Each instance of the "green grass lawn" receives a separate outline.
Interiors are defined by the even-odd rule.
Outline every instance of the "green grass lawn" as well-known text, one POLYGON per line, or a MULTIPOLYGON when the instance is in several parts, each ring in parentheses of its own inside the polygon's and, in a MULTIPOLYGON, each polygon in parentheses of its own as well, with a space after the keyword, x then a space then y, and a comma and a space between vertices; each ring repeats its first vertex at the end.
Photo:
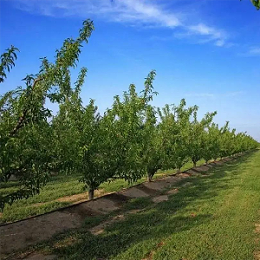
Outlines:
POLYGON ((192 185, 180 187, 178 193, 170 196, 169 200, 155 205, 149 198, 135 200, 126 206, 125 210, 136 208, 143 208, 144 210, 138 213, 128 215, 125 219, 106 228, 104 233, 97 236, 92 235, 86 228, 98 224, 105 217, 89 219, 81 230, 68 233, 59 236, 38 248, 44 251, 58 255, 59 259, 131 259, 136 260, 140 259, 199 260, 254 260, 254 252, 260 249, 258 239, 260 235, 254 232, 256 223, 260 223, 260 151, 258 150, 223 166, 212 169, 206 177, 196 177, 185 179, 192 185))
MULTIPOLYGON (((43 187, 39 195, 34 196, 30 198, 17 201, 10 206, 8 204, 5 208, 3 212, 0 216, 0 223, 10 222, 23 219, 28 217, 37 215, 48 212, 52 210, 72 204, 73 202, 64 201, 62 202, 56 200, 63 197, 83 193, 83 183, 79 182, 80 175, 58 175, 52 177, 45 187, 43 187)), ((109 183, 105 183, 100 186, 100 195, 110 192, 118 191, 122 189, 145 181, 147 179, 145 177, 134 183, 130 184, 123 180, 116 180, 109 183)), ((15 190, 17 183, 15 182, 11 182, 7 184, 3 183, 0 187, 0 194, 6 194, 15 190)), ((158 171, 154 178, 159 178, 164 176, 175 172, 175 170, 169 170, 167 171, 158 171)), ((183 167, 183 169, 188 169, 192 167, 192 163, 190 162, 183 167)), ((205 160, 198 161, 198 165, 205 163, 205 160)), ((87 198, 87 192, 86 194, 86 200, 87 198)))

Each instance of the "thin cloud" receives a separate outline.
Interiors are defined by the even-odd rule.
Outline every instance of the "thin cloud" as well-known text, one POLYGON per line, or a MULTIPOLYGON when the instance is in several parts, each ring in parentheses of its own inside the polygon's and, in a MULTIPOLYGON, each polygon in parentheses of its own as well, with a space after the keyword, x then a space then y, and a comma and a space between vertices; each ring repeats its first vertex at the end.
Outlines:
POLYGON ((223 31, 211 26, 201 23, 193 25, 188 24, 182 21, 179 13, 174 13, 173 11, 169 11, 166 7, 153 0, 104 0, 9 0, 17 4, 17 7, 28 12, 37 13, 44 15, 59 17, 68 16, 86 17, 88 15, 95 15, 104 19, 115 22, 134 24, 136 25, 157 26, 172 29, 178 28, 183 31, 183 37, 199 37, 201 42, 207 43, 208 42, 212 42, 215 46, 222 47, 226 45, 227 38, 227 34, 223 31))
POLYGON ((247 53, 245 53, 245 56, 260 56, 260 47, 251 47, 247 53))
MULTIPOLYGON (((225 45, 227 37, 226 33, 224 31, 217 29, 213 27, 208 26, 202 23, 199 24, 191 26, 187 26, 188 34, 191 35, 199 35, 206 38, 203 40, 206 42, 214 42, 215 45, 219 47, 221 47, 225 45)), ((203 41, 202 39, 201 43, 203 41)))
POLYGON ((235 92, 231 92, 224 94, 226 97, 233 97, 238 96, 246 93, 243 91, 233 91, 235 92))
POLYGON ((180 19, 176 15, 160 9, 157 5, 148 3, 147 1, 119 0, 45 0, 10 0, 19 4, 17 7, 24 10, 35 13, 52 16, 69 16, 86 17, 87 14, 98 15, 101 17, 114 21, 121 22, 131 22, 129 23, 140 22, 150 24, 154 24, 166 27, 173 28, 181 25, 180 19))
POLYGON ((186 97, 190 97, 207 98, 217 98, 232 97, 239 96, 243 94, 245 94, 245 92, 243 91, 233 91, 235 92, 219 93, 190 93, 186 94, 186 97))
POLYGON ((190 93, 185 95, 187 96, 185 97, 197 97, 208 98, 212 98, 216 96, 215 94, 209 93, 190 93))
POLYGON ((219 30, 216 29, 212 27, 210 27, 204 24, 200 23, 200 24, 193 26, 189 26, 188 28, 191 32, 198 33, 198 34, 212 37, 214 39, 219 39, 224 38, 224 34, 219 30))

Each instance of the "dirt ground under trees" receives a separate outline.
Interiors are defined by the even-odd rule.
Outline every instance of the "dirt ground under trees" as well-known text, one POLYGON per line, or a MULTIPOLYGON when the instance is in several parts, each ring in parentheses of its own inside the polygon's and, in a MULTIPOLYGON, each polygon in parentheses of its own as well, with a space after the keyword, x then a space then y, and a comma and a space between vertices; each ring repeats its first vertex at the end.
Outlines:
MULTIPOLYGON (((176 174, 151 182, 146 182, 120 191, 120 192, 108 194, 93 200, 79 203, 48 213, 13 223, 0 226, 0 232, 1 236, 0 247, 1 256, 4 257, 15 252, 26 248, 52 238, 55 235, 71 229, 80 228, 84 222, 86 218, 107 214, 119 209, 129 201, 134 198, 141 198, 150 197, 154 203, 159 203, 168 200, 168 196, 179 192, 176 188, 170 189, 178 182, 192 175, 196 175, 200 173, 205 172, 214 166, 223 164, 226 160, 222 160, 221 162, 205 165, 191 169, 182 173, 176 174), (167 189, 167 193, 163 193, 161 193, 167 189)), ((111 219, 105 221, 89 230, 94 235, 102 233, 105 227, 117 221, 123 220, 125 216, 121 214, 111 219)), ((46 256, 33 253, 34 254, 27 255, 25 259, 52 259, 56 256, 46 256)), ((124 214, 135 214, 138 210, 130 210, 124 214)), ((190 184, 187 181, 185 185, 190 184)))

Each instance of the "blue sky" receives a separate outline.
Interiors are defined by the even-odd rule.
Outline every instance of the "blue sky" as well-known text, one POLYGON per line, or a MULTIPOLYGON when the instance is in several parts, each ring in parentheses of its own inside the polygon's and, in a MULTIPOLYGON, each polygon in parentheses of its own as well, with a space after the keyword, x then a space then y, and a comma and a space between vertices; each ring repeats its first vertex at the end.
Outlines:
MULTIPOLYGON (((142 90, 144 78, 150 70, 155 69, 157 73, 154 89, 160 93, 154 100, 154 105, 162 106, 166 103, 178 103, 182 97, 187 100, 188 105, 198 105, 200 109, 200 116, 209 111, 218 111, 215 121, 222 125, 228 120, 231 126, 240 131, 246 131, 260 142, 260 11, 256 11, 249 0, 174 0, 22 0, 0 0, 1 9, 0 22, 0 49, 1 53, 12 44, 20 49, 16 66, 0 89, 0 94, 15 87, 23 84, 21 80, 26 74, 37 73, 40 62, 39 58, 46 56, 51 59, 66 37, 76 36, 83 20, 89 18, 94 21, 95 29, 88 45, 84 46, 80 61, 79 68, 85 65, 88 69, 88 74, 82 94, 83 99, 86 104, 90 98, 94 98, 101 111, 110 106, 114 95, 120 94, 127 89, 130 83, 136 84, 138 90, 142 90)), ((77 68, 71 75, 75 78, 78 72, 77 68)))

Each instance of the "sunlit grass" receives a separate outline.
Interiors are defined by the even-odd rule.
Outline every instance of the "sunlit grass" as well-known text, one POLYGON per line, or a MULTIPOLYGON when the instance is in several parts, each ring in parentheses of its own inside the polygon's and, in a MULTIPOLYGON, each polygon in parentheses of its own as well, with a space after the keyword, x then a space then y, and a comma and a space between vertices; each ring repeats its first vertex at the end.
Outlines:
POLYGON ((220 259, 229 260, 253 260, 255 251, 260 248, 256 240, 258 234, 254 233, 256 223, 260 222, 259 210, 260 206, 260 150, 255 153, 241 158, 234 162, 230 162, 223 166, 212 169, 207 177, 195 177, 186 179, 191 185, 179 188, 179 193, 170 196, 169 200, 156 205, 148 198, 134 201, 128 205, 126 209, 143 208, 141 212, 129 215, 122 221, 113 224, 105 229, 105 233, 95 236, 87 231, 88 225, 98 224, 104 218, 88 221, 82 230, 64 235, 55 241, 67 241, 70 236, 74 243, 58 247, 54 244, 55 239, 48 244, 41 247, 63 259, 139 259, 176 260, 183 259, 196 260, 220 259))
MULTIPOLYGON (((14 202, 11 206, 7 205, 4 210, 2 215, 0 217, 0 222, 7 222, 14 221, 26 218, 32 216, 44 213, 64 206, 69 205, 77 201, 54 201, 60 198, 86 192, 86 199, 88 198, 87 192, 83 190, 84 186, 83 183, 79 182, 80 176, 76 174, 74 175, 61 175, 53 176, 50 180, 45 187, 42 188, 40 194, 32 197, 14 202)), ((119 191, 124 188, 128 188, 129 187, 137 184, 146 181, 146 176, 137 181, 133 183, 129 183, 121 179, 113 180, 112 182, 108 182, 104 183, 100 186, 98 194, 101 195, 106 193, 119 191)), ((0 194, 5 194, 14 191, 16 188, 16 182, 11 183, 3 184, 0 189, 0 194)), ((168 170, 164 171, 159 170, 154 177, 154 179, 161 178, 168 175, 177 172, 173 169, 168 170)), ((192 163, 188 162, 183 168, 182 170, 188 169, 192 167, 192 163)), ((205 160, 198 161, 198 165, 205 163, 205 160)))

